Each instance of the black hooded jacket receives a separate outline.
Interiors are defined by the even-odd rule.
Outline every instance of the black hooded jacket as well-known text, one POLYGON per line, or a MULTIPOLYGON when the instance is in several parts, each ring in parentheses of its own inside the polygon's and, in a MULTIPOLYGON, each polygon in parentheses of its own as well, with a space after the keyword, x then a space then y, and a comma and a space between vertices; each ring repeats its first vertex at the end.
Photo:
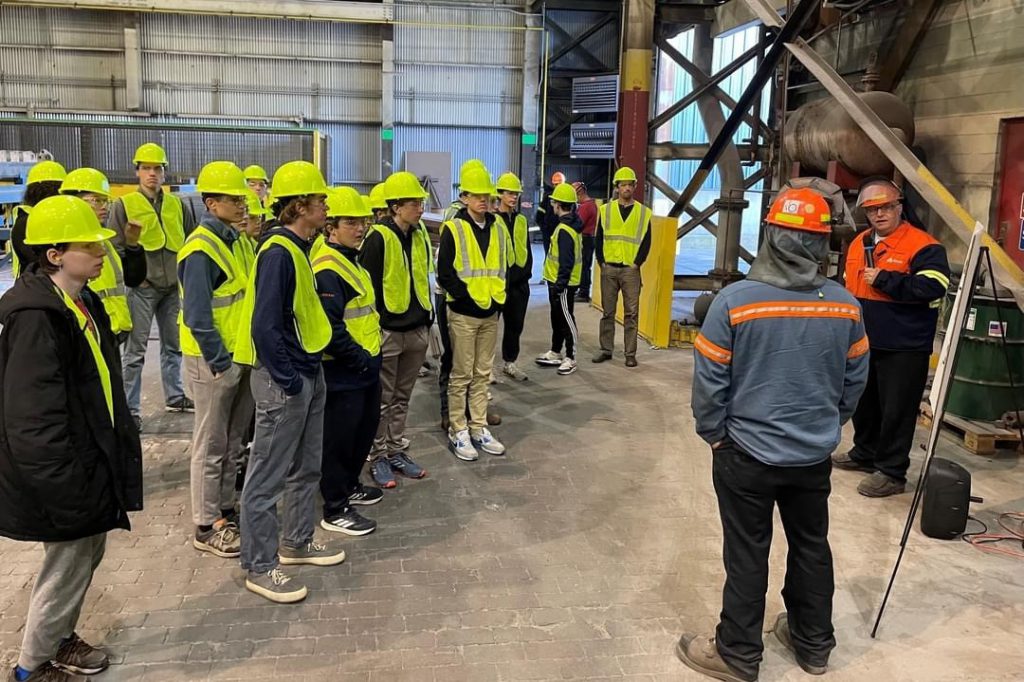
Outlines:
POLYGON ((100 334, 100 346, 110 374, 114 419, 112 426, 98 369, 75 316, 65 305, 51 279, 32 264, 0 300, 0 472, 0 535, 16 540, 51 542, 79 539, 118 528, 130 529, 127 512, 142 509, 142 460, 140 439, 129 411, 123 389, 120 354, 107 315, 99 299, 86 288, 81 296, 100 334))

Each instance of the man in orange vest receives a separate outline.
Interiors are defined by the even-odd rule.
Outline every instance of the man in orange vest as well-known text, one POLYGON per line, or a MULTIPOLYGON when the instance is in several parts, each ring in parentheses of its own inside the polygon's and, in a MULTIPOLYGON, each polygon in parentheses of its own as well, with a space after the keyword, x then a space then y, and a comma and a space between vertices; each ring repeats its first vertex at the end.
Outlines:
POLYGON ((858 484, 858 493, 870 497, 884 497, 904 492, 920 401, 925 387, 938 316, 938 306, 949 285, 950 272, 945 249, 936 239, 902 219, 902 192, 888 178, 870 178, 862 184, 857 204, 866 214, 870 227, 856 236, 848 252, 845 271, 846 286, 861 303, 871 352, 868 385, 852 419, 855 431, 853 450, 832 456, 836 468, 872 473, 858 484))

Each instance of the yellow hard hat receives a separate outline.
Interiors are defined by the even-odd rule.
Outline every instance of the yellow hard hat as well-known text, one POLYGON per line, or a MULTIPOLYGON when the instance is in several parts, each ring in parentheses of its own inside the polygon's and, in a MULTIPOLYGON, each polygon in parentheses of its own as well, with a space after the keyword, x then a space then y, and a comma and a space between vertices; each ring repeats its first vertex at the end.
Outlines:
POLYGON ((372 209, 387 209, 387 202, 385 196, 385 185, 383 182, 375 185, 371 190, 369 196, 370 204, 372 209))
POLYGON ((42 200, 33 207, 27 222, 25 241, 25 245, 38 245, 61 244, 81 242, 102 242, 115 236, 115 232, 105 228, 101 225, 92 207, 80 198, 74 196, 56 195, 42 200))
POLYGON ((242 170, 231 161, 214 161, 205 165, 201 170, 197 178, 196 191, 202 194, 226 195, 235 196, 246 196, 250 190, 246 184, 242 170))
POLYGON ((342 186, 332 190, 327 199, 327 218, 352 217, 368 217, 372 215, 372 211, 364 202, 356 190, 347 186, 342 186))
POLYGON ((489 172, 482 166, 468 168, 460 174, 459 192, 481 195, 491 195, 496 191, 489 172))
POLYGON ((271 190, 275 199, 312 195, 328 195, 328 187, 319 169, 311 163, 306 161, 293 161, 284 164, 274 173, 271 190))
POLYGON ((557 201, 568 204, 576 204, 578 200, 577 194, 574 188, 569 183, 561 183, 556 185, 551 195, 551 199, 557 201))
POLYGON ((512 172, 506 172, 499 177, 496 184, 497 191, 508 191, 518 193, 522 193, 523 189, 520 179, 512 172))
POLYGON ((268 213, 268 209, 264 207, 256 193, 250 189, 247 191, 246 198, 247 211, 249 216, 265 217, 268 213))
POLYGON ((620 182, 637 182, 637 176, 631 167, 623 166, 616 171, 613 177, 613 184, 616 184, 620 182))
POLYGON ((160 145, 153 143, 144 143, 136 149, 133 159, 133 164, 160 164, 166 166, 168 162, 165 150, 160 145))
POLYGON ((243 172, 245 180, 261 180, 265 182, 269 182, 269 178, 265 170, 261 166, 253 164, 246 167, 243 172))
POLYGON ((108 179, 102 172, 93 168, 79 168, 68 173, 59 190, 61 194, 72 193, 90 193, 102 195, 108 198, 112 196, 108 179))
POLYGON ((393 201, 403 199, 424 199, 430 195, 424 190, 416 176, 410 172, 406 171, 400 171, 391 174, 384 182, 384 198, 388 201, 393 201))
POLYGON ((39 182, 60 182, 64 180, 67 174, 65 169, 60 163, 49 160, 36 163, 28 172, 26 184, 31 184, 39 182))
POLYGON ((476 167, 481 168, 487 168, 482 160, 474 158, 466 161, 460 166, 459 174, 460 178, 464 172, 470 168, 476 167))

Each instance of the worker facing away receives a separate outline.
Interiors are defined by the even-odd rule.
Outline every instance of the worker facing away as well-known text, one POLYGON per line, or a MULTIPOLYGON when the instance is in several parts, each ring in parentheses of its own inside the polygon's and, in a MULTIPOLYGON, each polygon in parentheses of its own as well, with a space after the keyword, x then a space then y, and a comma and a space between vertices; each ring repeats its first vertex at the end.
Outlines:
POLYGON ((276 219, 260 241, 250 285, 246 289, 235 345, 234 361, 252 368, 250 384, 256 407, 256 425, 241 501, 241 564, 246 573, 245 586, 249 590, 275 603, 292 603, 306 598, 308 589, 280 565, 333 566, 345 560, 344 551, 316 541, 316 494, 320 482, 326 390, 320 355, 331 339, 331 325, 319 301, 308 253, 312 237, 325 223, 327 186, 318 168, 303 160, 283 164, 274 174, 271 189, 276 219), (277 504, 283 500, 280 522, 277 504))
POLYGON ((506 277, 506 300, 502 314, 504 326, 501 345, 504 374, 516 380, 524 381, 529 378, 517 364, 520 352, 520 341, 524 327, 529 300, 533 260, 530 246, 527 219, 518 210, 522 189, 521 180, 514 174, 508 171, 498 178, 496 185, 500 200, 496 215, 509 234, 513 246, 506 277))
POLYGON ((536 358, 537 365, 557 367, 558 375, 573 374, 577 370, 576 354, 579 344, 578 331, 574 315, 574 300, 581 280, 582 266, 582 235, 583 223, 577 212, 577 194, 572 186, 563 183, 555 187, 552 193, 551 209, 560 222, 553 235, 550 248, 545 258, 543 278, 547 284, 552 332, 551 349, 536 358), (563 344, 565 349, 564 357, 562 353, 563 344))
POLYGON ((622 167, 612 176, 618 199, 606 203, 598 213, 598 222, 595 237, 595 256, 601 267, 600 283, 602 306, 602 317, 600 323, 600 352, 593 357, 593 362, 600 363, 612 359, 615 333, 615 316, 620 293, 623 301, 625 363, 627 367, 636 367, 640 291, 642 285, 640 269, 649 255, 651 244, 650 224, 652 215, 651 209, 635 200, 634 195, 637 184, 635 172, 630 167, 622 167))
POLYGON ((495 187, 486 167, 469 167, 460 176, 460 189, 466 196, 466 207, 442 225, 438 256, 437 281, 446 293, 447 317, 453 360, 448 390, 449 430, 449 449, 462 461, 474 461, 479 458, 478 449, 495 456, 505 455, 505 446, 487 429, 488 387, 492 372, 499 314, 506 300, 506 274, 513 247, 508 233, 487 208, 495 187), (469 418, 466 413, 467 399, 469 418))
POLYGON ((100 274, 105 253, 102 243, 112 237, 87 203, 74 196, 52 196, 33 205, 23 243, 36 251, 35 261, 22 261, 23 274, 0 300, 0 386, 0 422, 5 426, 0 445, 0 535, 22 542, 42 542, 42 562, 32 590, 17 665, 4 679, 35 682, 72 682, 80 674, 97 674, 110 666, 107 655, 83 641, 76 631, 88 588, 104 555, 107 531, 130 528, 128 513, 142 509, 142 449, 121 386, 118 346, 103 306, 85 284, 100 274))
MULTIPOLYGON (((146 278, 146 253, 139 245, 140 225, 130 223, 125 230, 124 258, 120 255, 109 240, 102 242, 105 253, 103 265, 100 276, 90 282, 89 287, 101 300, 110 320, 112 330, 121 344, 132 330, 132 322, 126 289, 139 286, 146 278)), ((76 196, 86 202, 93 210, 102 225, 107 221, 109 204, 112 197, 108 180, 104 174, 94 168, 80 168, 69 172, 60 187, 60 194, 76 196)))
POLYGON ((21 202, 13 211, 9 248, 11 257, 12 273, 15 278, 19 276, 23 264, 35 263, 36 255, 32 248, 24 243, 27 226, 27 220, 32 206, 46 198, 59 194, 60 187, 67 174, 65 168, 60 163, 50 160, 44 160, 33 165, 26 176, 26 190, 21 202))
POLYGON ((254 408, 249 382, 249 368, 232 361, 249 276, 245 264, 236 257, 236 242, 241 238, 233 225, 245 221, 248 190, 242 171, 230 161, 214 161, 200 169, 196 189, 201 195, 206 212, 177 254, 182 311, 180 329, 184 373, 195 401, 195 416, 192 436, 190 477, 194 548, 222 558, 236 558, 241 553, 236 503, 236 473, 254 408))
POLYGON ((409 402, 421 367, 427 354, 432 312, 429 277, 433 264, 429 234, 421 221, 427 194, 413 173, 402 171, 391 174, 384 183, 384 194, 390 215, 374 226, 363 242, 360 254, 360 264, 368 272, 374 288, 382 330, 381 403, 380 421, 374 442, 371 469, 375 482, 389 489, 397 485, 396 472, 413 479, 425 478, 426 472, 410 455, 411 441, 406 436, 409 402))
POLYGON ((580 282, 576 295, 576 302, 590 302, 591 298, 592 270, 595 248, 595 236, 597 224, 597 207, 596 202, 589 194, 585 182, 580 181, 572 183, 577 195, 577 211, 583 225, 582 234, 582 268, 580 282))
POLYGON ((848 452, 835 454, 833 464, 842 469, 871 472, 858 486, 858 493, 870 497, 883 497, 904 492, 920 403, 925 387, 938 317, 938 307, 948 287, 950 271, 945 249, 936 239, 902 219, 902 193, 888 178, 876 178, 863 182, 857 203, 867 216, 869 228, 856 236, 850 246, 845 267, 845 284, 862 305, 872 352, 867 389, 853 417, 854 447, 848 452))
POLYGON ((357 256, 367 229, 365 218, 372 216, 372 210, 352 187, 340 187, 328 197, 326 241, 312 262, 320 301, 331 325, 331 337, 323 357, 323 369, 327 388, 324 437, 320 489, 324 501, 321 527, 326 530, 360 537, 375 531, 377 523, 359 513, 355 507, 376 504, 383 498, 382 489, 361 484, 360 473, 371 451, 379 423, 381 406, 381 332, 374 289, 368 272, 357 263, 357 256))
POLYGON ((847 290, 821 275, 820 265, 827 257, 831 225, 830 205, 813 189, 785 190, 774 200, 766 220, 764 241, 745 281, 726 286, 713 301, 696 341, 692 404, 697 433, 712 447, 713 478, 723 529, 723 554, 726 576, 720 620, 713 637, 683 634, 676 651, 686 665, 712 678, 736 682, 757 680, 763 649, 762 634, 774 508, 777 504, 789 546, 783 597, 787 610, 775 620, 774 633, 807 673, 823 674, 835 642, 832 623, 833 567, 828 537, 831 453, 840 441, 842 424, 850 418, 867 381, 869 351, 859 304, 847 290))
POLYGON ((107 226, 115 232, 113 243, 119 254, 124 259, 129 230, 136 229, 128 223, 140 225, 139 243, 146 252, 147 264, 146 281, 128 291, 128 299, 133 327, 125 346, 123 361, 125 386, 130 410, 141 429, 141 380, 152 323, 155 316, 159 332, 161 376, 166 409, 170 411, 192 411, 195 405, 185 394, 182 383, 178 317, 180 310, 177 274, 177 253, 194 226, 192 215, 175 195, 163 191, 168 161, 165 151, 155 143, 145 143, 138 148, 133 157, 139 188, 117 200, 110 207, 107 226))

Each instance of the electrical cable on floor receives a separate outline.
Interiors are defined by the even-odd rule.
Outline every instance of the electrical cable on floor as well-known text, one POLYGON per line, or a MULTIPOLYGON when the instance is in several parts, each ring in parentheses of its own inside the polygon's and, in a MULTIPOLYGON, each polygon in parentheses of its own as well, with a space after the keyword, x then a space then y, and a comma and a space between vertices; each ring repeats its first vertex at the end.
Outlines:
POLYGON ((1001 554, 1024 559, 1024 552, 994 545, 997 543, 1009 541, 1021 544, 1022 549, 1024 549, 1024 512, 1006 512, 999 515, 997 519, 1000 526, 1006 533, 990 533, 987 525, 976 517, 968 516, 969 520, 974 521, 982 526, 982 531, 962 534, 961 538, 969 544, 984 552, 1001 554))

